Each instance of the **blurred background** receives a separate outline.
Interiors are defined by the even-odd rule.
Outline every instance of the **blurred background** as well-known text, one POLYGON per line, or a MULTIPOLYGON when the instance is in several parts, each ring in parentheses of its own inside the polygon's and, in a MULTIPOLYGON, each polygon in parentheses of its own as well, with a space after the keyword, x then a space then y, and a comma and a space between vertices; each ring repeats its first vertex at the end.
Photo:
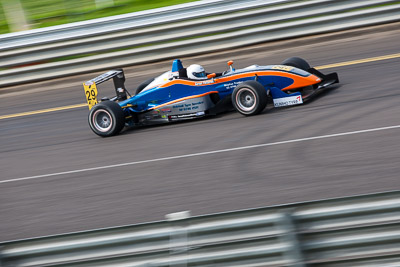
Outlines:
MULTIPOLYGON (((140 266, 174 266, 171 258, 182 267, 185 259, 193 266, 306 266, 318 267, 370 266, 400 266, 400 123, 399 86, 400 0, 232 0, 178 1, 126 0, 0 0, 0 266, 117 266, 113 262, 140 262, 140 266), (339 72, 340 84, 306 104, 290 108, 275 109, 270 104, 260 116, 245 117, 233 111, 204 120, 130 129, 113 138, 101 139, 92 133, 88 124, 88 113, 82 83, 115 68, 124 68, 127 88, 133 92, 142 83, 171 69, 172 59, 180 58, 185 66, 200 64, 210 73, 227 70, 227 60, 234 60, 237 70, 257 63, 262 66, 280 64, 293 55, 303 58, 323 73, 339 72), (111 21, 101 18, 120 14, 128 14, 111 21), (131 12, 155 8, 165 9, 142 12, 143 17, 131 12), (98 18, 95 22, 68 24, 98 18), (177 4, 185 6, 161 8, 177 4)), ((112 96, 115 91, 111 81, 99 88, 99 97, 112 96)))
POLYGON ((0 0, 0 34, 45 27, 86 20, 138 11, 194 1, 195 0, 158 0, 154 1, 138 0, 0 0))

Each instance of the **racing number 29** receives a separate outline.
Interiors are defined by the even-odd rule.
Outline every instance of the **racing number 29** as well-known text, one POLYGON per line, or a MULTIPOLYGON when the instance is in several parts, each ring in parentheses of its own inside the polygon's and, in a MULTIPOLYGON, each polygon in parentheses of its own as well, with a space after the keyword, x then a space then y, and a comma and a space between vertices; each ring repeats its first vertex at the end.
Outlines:
POLYGON ((87 101, 96 100, 96 94, 94 90, 93 89, 89 91, 86 91, 87 101))

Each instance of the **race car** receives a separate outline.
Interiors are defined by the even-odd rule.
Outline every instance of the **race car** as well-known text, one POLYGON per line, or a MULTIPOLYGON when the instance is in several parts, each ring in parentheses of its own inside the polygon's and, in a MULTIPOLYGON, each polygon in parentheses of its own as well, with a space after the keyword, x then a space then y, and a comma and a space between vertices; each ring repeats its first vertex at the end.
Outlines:
POLYGON ((132 96, 125 87, 125 77, 122 69, 112 70, 84 83, 84 88, 90 112, 88 119, 90 127, 95 134, 104 137, 116 135, 125 127, 132 127, 199 118, 224 112, 234 109, 245 116, 251 116, 261 113, 268 103, 273 103, 274 107, 282 107, 302 104, 331 85, 339 82, 337 72, 325 75, 310 66, 304 59, 297 57, 290 57, 280 64, 266 66, 252 65, 242 69, 234 69, 233 61, 229 61, 227 70, 220 73, 206 73, 202 66, 193 64, 184 69, 182 62, 178 58, 172 62, 172 68, 159 76, 141 83, 132 96), (116 95, 110 98, 104 96, 99 103, 97 97, 97 85, 113 78, 116 95))

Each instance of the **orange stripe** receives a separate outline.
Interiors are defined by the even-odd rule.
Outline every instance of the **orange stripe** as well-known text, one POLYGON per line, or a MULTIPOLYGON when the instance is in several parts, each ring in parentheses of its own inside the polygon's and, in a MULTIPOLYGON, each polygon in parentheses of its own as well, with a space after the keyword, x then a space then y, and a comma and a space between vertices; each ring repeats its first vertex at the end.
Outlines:
POLYGON ((318 77, 312 74, 308 77, 304 77, 297 74, 275 70, 271 71, 263 71, 249 72, 240 74, 236 74, 231 76, 225 77, 215 78, 215 83, 200 84, 196 85, 196 83, 200 83, 207 80, 192 81, 184 80, 180 79, 174 80, 165 84, 159 87, 167 87, 176 84, 180 84, 192 86, 203 86, 212 85, 217 83, 219 84, 232 81, 233 80, 244 78, 255 77, 257 73, 257 75, 262 76, 277 76, 277 74, 282 77, 290 78, 294 81, 291 85, 287 87, 282 89, 284 91, 292 89, 297 88, 303 87, 315 84, 322 81, 318 77))
POLYGON ((203 94, 191 96, 186 97, 172 101, 168 102, 152 108, 148 110, 152 110, 163 107, 167 105, 173 104, 179 102, 190 99, 201 97, 214 93, 218 93, 218 91, 211 91, 203 94))
POLYGON ((292 89, 299 88, 316 84, 317 83, 321 82, 321 79, 316 76, 312 74, 310 76, 306 77, 301 77, 304 79, 299 79, 297 80, 295 79, 293 84, 287 87, 282 89, 282 91, 284 91, 292 89))
POLYGON ((195 86, 195 82, 179 79, 177 79, 162 85, 159 87, 162 88, 166 87, 176 84, 180 84, 192 86, 195 86))

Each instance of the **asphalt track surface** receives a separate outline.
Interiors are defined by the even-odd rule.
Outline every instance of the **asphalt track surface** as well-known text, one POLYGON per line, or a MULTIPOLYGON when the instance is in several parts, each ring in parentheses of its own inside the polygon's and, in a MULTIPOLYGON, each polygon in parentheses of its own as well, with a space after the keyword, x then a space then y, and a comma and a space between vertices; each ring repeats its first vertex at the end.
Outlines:
MULTIPOLYGON (((260 116, 245 117, 233 112, 202 120, 129 130, 114 138, 100 138, 93 134, 87 124, 88 107, 81 107, 30 115, 14 114, 85 103, 82 82, 100 74, 95 73, 38 83, 0 89, 0 182, 0 241, 19 239, 160 220, 168 213, 187 210, 196 215, 273 205, 278 204, 400 189, 400 85, 399 81, 400 65, 400 25, 373 28, 366 30, 279 42, 211 55, 183 59, 183 64, 200 63, 210 72, 225 70, 227 60, 234 59, 236 68, 245 67, 254 63, 262 65, 279 63, 289 56, 299 56, 307 59, 315 67, 333 64, 322 72, 339 72, 341 84, 305 105, 278 109, 267 108, 260 116), (388 55, 386 59, 366 59, 388 55), (345 62, 342 67, 335 64, 345 62)), ((142 81, 170 68, 170 61, 126 68, 127 88, 134 88, 142 81)), ((98 89, 105 95, 113 91, 111 83, 98 89)))

